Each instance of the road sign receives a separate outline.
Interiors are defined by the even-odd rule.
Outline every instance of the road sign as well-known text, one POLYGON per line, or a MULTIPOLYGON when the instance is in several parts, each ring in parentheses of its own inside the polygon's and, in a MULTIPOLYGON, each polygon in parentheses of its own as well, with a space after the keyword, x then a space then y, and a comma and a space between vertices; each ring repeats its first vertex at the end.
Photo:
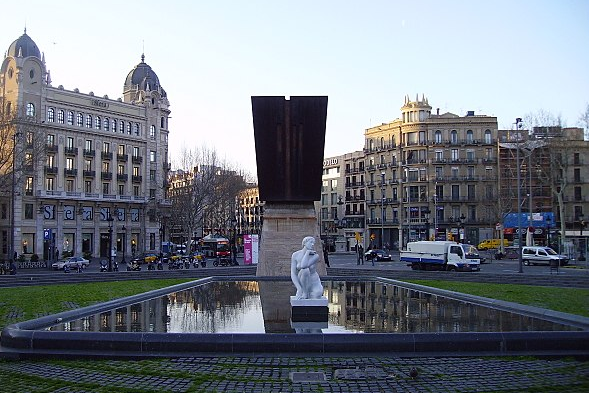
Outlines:
POLYGON ((52 230, 50 229, 44 229, 44 240, 51 240, 52 230))

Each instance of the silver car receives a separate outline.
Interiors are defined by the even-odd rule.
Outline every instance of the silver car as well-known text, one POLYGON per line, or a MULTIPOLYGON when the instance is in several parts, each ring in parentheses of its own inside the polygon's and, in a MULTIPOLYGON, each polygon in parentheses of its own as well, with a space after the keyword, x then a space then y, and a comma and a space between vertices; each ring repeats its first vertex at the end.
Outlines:
POLYGON ((62 270, 66 269, 66 265, 70 269, 77 269, 80 265, 82 268, 86 268, 90 265, 90 261, 82 257, 73 256, 66 259, 52 264, 53 270, 62 270))
POLYGON ((522 261, 525 266, 540 264, 549 265, 558 265, 562 266, 568 264, 569 260, 566 256, 557 254, 553 249, 549 247, 530 246, 526 246, 522 248, 522 261))

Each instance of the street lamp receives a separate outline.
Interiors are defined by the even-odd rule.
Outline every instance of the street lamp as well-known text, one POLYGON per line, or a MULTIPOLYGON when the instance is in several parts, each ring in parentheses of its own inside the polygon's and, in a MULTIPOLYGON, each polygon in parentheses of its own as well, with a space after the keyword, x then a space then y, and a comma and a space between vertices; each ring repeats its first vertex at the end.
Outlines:
POLYGON ((547 246, 549 247, 551 246, 550 239, 550 233, 551 223, 551 219, 552 218, 548 217, 546 219, 547 232, 546 236, 547 242, 547 246))
POLYGON ((433 196, 434 208, 434 240, 437 240, 438 228, 438 217, 437 206, 437 194, 434 194, 433 196))
POLYGON ((578 219, 580 223, 580 242, 579 246, 580 250, 580 254, 578 260, 580 261, 584 261, 586 260, 585 255, 585 243, 583 237, 583 230, 586 224, 585 219, 584 221, 584 216, 582 213, 578 215, 578 219))
POLYGON ((425 240, 429 240, 430 238, 430 214, 431 212, 429 208, 427 208, 427 209, 423 211, 425 216, 426 221, 425 224, 425 240))
POLYGON ((517 220, 518 222, 518 229, 517 233, 518 241, 518 264, 519 268, 518 272, 523 273, 522 249, 521 228, 521 185, 520 162, 520 135, 519 130, 523 125, 521 118, 517 118, 515 123, 516 127, 516 161, 517 169, 516 167, 517 177, 517 194, 518 216, 517 220))
POLYGON ((123 234, 123 242, 122 253, 123 251, 122 263, 123 267, 126 263, 125 255, 126 251, 126 231, 127 229, 124 224, 122 228, 123 234))
POLYGON ((113 233, 113 224, 114 220, 112 216, 109 214, 107 219, 106 220, 108 223, 109 231, 108 229, 109 235, 109 239, 108 258, 108 272, 112 272, 112 253, 113 233))
POLYGON ((384 249, 384 229, 385 213, 384 209, 385 195, 385 176, 386 176, 385 172, 382 172, 381 175, 381 249, 384 249))
POLYGON ((464 243, 465 234, 465 230, 464 225, 466 218, 463 213, 462 213, 460 217, 459 218, 460 221, 459 236, 460 243, 464 243))
POLYGON ((232 239, 232 250, 231 250, 233 262, 234 265, 237 265, 237 253, 236 236, 237 224, 237 220, 235 216, 234 215, 231 219, 232 233, 233 234, 232 239))

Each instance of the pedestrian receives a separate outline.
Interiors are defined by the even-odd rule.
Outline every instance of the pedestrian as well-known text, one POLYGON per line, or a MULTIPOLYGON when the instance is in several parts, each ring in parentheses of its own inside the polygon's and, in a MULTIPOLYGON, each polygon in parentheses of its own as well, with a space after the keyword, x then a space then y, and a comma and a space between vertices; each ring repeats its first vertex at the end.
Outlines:
POLYGON ((57 247, 55 250, 55 261, 58 261, 59 259, 59 250, 57 247))
POLYGON ((364 263, 364 257, 363 246, 361 245, 359 245, 358 250, 358 266, 361 262, 362 266, 364 263))
POLYGON ((17 268, 16 267, 15 260, 11 260, 9 270, 10 275, 15 275, 16 273, 17 268))
POLYGON ((327 267, 330 267, 329 261, 328 252, 327 246, 324 246, 323 249, 323 254, 325 263, 327 267))

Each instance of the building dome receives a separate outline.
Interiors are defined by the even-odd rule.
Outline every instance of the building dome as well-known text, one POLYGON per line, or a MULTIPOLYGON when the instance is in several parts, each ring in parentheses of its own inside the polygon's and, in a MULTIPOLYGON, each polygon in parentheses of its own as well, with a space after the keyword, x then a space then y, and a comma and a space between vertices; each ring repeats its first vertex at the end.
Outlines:
POLYGON ((144 62, 145 55, 141 55, 141 62, 130 71, 126 78, 124 88, 125 91, 136 89, 145 91, 150 90, 159 91, 162 97, 166 97, 166 92, 161 86, 157 75, 148 64, 144 62))
POLYGON ((26 28, 24 34, 14 41, 9 47, 7 54, 7 56, 16 57, 22 56, 23 58, 32 56, 41 59, 41 54, 39 49, 35 43, 26 33, 26 28))

